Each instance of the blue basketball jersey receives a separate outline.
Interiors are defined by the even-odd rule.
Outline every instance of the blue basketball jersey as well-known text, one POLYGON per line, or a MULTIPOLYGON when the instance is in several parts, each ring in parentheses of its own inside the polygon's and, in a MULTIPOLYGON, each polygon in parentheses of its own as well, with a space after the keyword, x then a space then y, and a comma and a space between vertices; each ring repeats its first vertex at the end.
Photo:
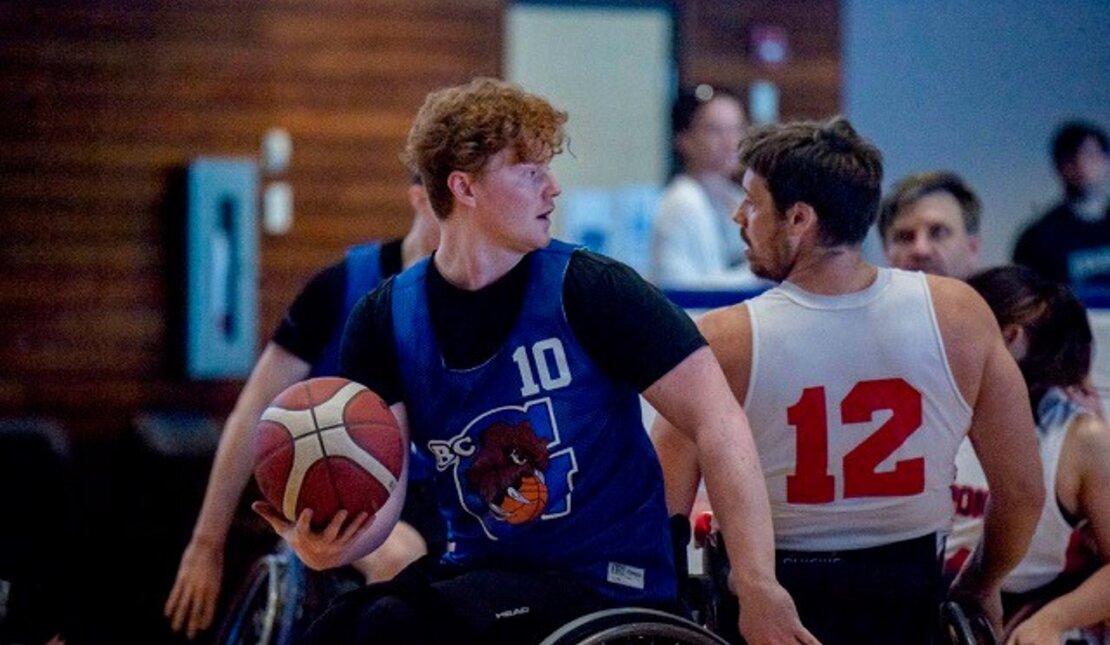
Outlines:
POLYGON ((574 247, 554 240, 549 248, 528 254, 529 278, 520 314, 503 347, 483 365, 459 371, 446 367, 433 330, 426 293, 428 259, 396 277, 392 290, 392 316, 402 387, 415 448, 434 460, 437 498, 448 523, 449 549, 445 559, 466 566, 504 566, 522 570, 571 570, 618 602, 664 602, 676 598, 676 583, 660 466, 642 423, 638 392, 607 377, 579 345, 565 317, 562 297, 563 281, 574 247))
MULTIPOLYGON (((309 377, 332 376, 338 373, 339 361, 343 331, 347 320, 359 300, 374 289, 386 278, 381 269, 381 243, 375 241, 348 248, 345 259, 346 273, 346 283, 342 310, 332 337, 318 361, 311 368, 309 377)), ((409 479, 415 481, 427 480, 431 475, 431 464, 414 450, 410 450, 409 469, 409 479)))
POLYGON ((376 288, 385 277, 382 273, 380 260, 381 246, 379 242, 371 242, 349 248, 345 256, 346 282, 344 298, 341 312, 330 340, 320 357, 313 365, 309 377, 337 375, 344 326, 351 312, 361 297, 376 288))

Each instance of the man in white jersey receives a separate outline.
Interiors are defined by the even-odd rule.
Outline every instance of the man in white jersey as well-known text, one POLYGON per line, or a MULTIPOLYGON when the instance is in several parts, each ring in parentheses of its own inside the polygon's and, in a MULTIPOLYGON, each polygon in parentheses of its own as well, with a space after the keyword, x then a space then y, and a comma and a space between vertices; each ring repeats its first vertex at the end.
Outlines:
MULTIPOLYGON (((741 144, 746 196, 736 215, 754 273, 783 284, 748 302, 710 312, 698 322, 749 416, 771 501, 780 579, 794 597, 803 621, 823 643, 930 643, 940 590, 939 534, 947 528, 952 513, 950 492, 957 446, 968 433, 981 456, 992 492, 982 541, 952 591, 983 606, 996 624, 1000 618, 999 584, 1027 548, 1044 496, 1032 419, 1020 374, 985 303, 973 290, 957 280, 875 267, 864 260, 860 246, 877 212, 882 171, 881 154, 841 117, 825 123, 799 123, 764 127, 741 144)), ((667 478, 668 503, 672 512, 688 512, 699 480, 698 462, 688 443, 661 419, 652 430, 667 478)))

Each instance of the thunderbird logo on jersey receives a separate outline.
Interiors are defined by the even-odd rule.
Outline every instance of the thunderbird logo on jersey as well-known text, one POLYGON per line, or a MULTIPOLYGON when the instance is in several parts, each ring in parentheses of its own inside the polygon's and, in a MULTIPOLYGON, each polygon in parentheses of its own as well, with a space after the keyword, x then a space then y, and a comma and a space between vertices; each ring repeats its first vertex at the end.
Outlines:
POLYGON ((478 519, 488 537, 495 540, 508 534, 514 526, 555 518, 569 513, 571 506, 572 477, 577 468, 572 448, 560 448, 560 441, 550 399, 544 398, 524 405, 498 408, 484 413, 469 423, 462 433, 447 441, 429 440, 428 449, 435 456, 437 470, 454 469, 454 479, 460 502, 468 513, 478 519))

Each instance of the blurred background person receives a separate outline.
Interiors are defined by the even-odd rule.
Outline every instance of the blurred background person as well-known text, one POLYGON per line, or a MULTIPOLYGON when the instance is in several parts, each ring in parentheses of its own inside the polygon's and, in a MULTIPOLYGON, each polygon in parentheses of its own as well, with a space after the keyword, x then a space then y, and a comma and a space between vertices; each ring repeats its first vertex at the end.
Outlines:
POLYGON ((1110 618, 1110 566, 1105 564, 1110 553, 1110 429, 1096 414, 1071 400, 1067 390, 1084 382, 1092 357, 1092 336, 1085 308, 1065 285, 1046 279, 1027 267, 1003 266, 972 276, 968 283, 984 297, 998 321, 1008 348, 1022 371, 1035 412, 1039 446, 1044 469, 1046 500, 1028 553, 1003 581, 1008 637, 1006 643, 1021 645, 1071 643, 1103 643, 1101 623, 1110 618), (1084 552, 1085 537, 1094 544, 1101 566, 1092 564, 1084 552))
POLYGON ((1063 197, 1058 203, 1022 231, 1014 248, 1013 259, 1015 263, 1031 267, 1049 279, 1072 284, 1095 283, 1110 284, 1110 197, 1107 193, 1107 179, 1110 174, 1110 141, 1105 130, 1094 124, 1080 121, 1071 121, 1061 125, 1054 136, 1051 148, 1054 165, 1063 190, 1063 197))
MULTIPOLYGON (((252 433, 263 412, 275 396, 294 383, 310 377, 336 375, 340 342, 347 317, 360 297, 377 287, 379 283, 429 255, 439 243, 439 229, 423 186, 415 175, 408 189, 408 200, 413 212, 412 227, 403 238, 351 247, 344 259, 320 271, 297 296, 255 366, 223 428, 202 506, 190 540, 182 554, 175 582, 163 609, 173 628, 192 638, 212 624, 223 581, 225 543, 241 496, 252 475, 254 464, 252 433)), ((421 479, 420 463, 410 462, 411 481, 402 520, 382 548, 353 565, 368 582, 384 581, 442 541, 444 530, 439 524, 438 515, 417 480, 421 479)))
POLYGON ((878 224, 886 259, 892 267, 950 277, 963 280, 979 268, 980 260, 979 224, 982 207, 979 197, 957 174, 945 171, 932 171, 913 174, 900 180, 882 202, 878 224))
POLYGON ((743 191, 734 178, 739 166, 738 148, 745 126, 745 114, 739 101, 732 93, 704 84, 681 89, 672 107, 671 116, 675 151, 682 168, 665 189, 653 227, 649 278, 662 288, 741 288, 757 286, 761 283, 748 269, 744 255, 744 244, 732 226, 731 218, 743 197, 743 191))

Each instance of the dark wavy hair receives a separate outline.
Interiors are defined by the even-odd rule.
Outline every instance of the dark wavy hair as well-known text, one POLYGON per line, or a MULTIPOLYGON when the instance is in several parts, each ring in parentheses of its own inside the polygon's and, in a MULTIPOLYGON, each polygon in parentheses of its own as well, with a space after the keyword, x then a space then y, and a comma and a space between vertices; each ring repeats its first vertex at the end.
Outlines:
POLYGON ((810 205, 818 216, 821 245, 835 246, 861 243, 876 218, 880 199, 883 170, 882 155, 874 145, 859 135, 846 119, 839 116, 824 122, 805 121, 760 127, 741 143, 740 158, 742 165, 766 180, 776 209, 781 215, 798 201, 810 205))
POLYGON ((1092 356, 1092 334, 1085 308, 1066 285, 1049 280, 1028 267, 1008 265, 985 270, 972 276, 967 281, 987 302, 1001 327, 1017 324, 1024 328, 1028 342, 1027 353, 1018 363, 1035 407, 1050 387, 1067 387, 1081 384, 1089 373, 1092 356))

